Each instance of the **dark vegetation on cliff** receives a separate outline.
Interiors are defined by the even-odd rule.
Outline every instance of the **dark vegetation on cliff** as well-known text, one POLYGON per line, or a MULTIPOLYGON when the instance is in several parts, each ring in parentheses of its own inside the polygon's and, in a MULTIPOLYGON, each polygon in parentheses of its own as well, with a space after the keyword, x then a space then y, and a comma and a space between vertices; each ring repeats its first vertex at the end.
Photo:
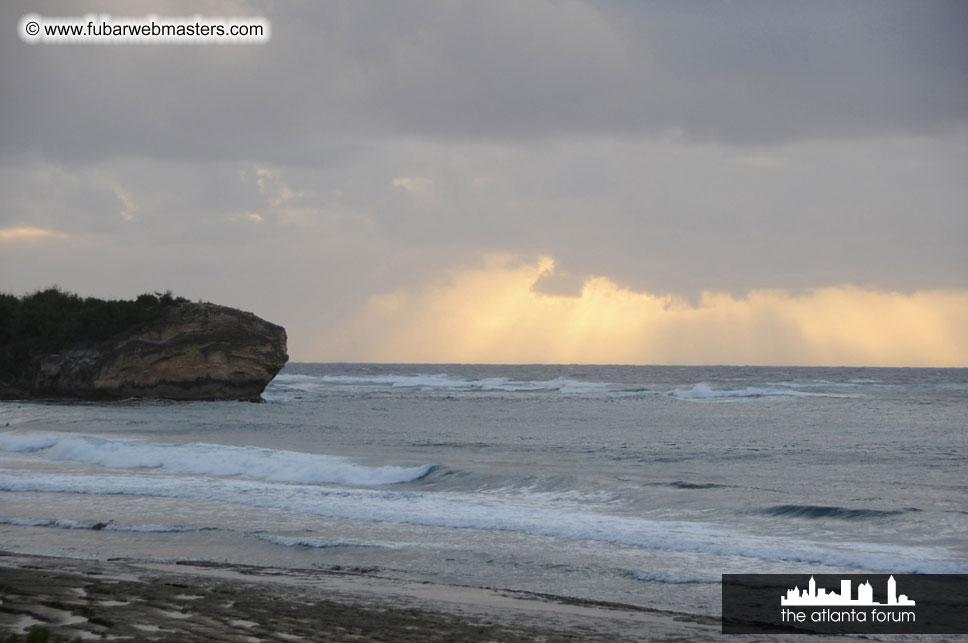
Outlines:
POLYGON ((169 307, 188 301, 169 292, 139 295, 135 300, 106 300, 90 297, 84 298, 53 287, 20 297, 0 292, 0 382, 17 380, 26 373, 35 357, 56 352, 74 345, 103 341, 117 334, 144 324, 158 317, 160 312, 169 307))

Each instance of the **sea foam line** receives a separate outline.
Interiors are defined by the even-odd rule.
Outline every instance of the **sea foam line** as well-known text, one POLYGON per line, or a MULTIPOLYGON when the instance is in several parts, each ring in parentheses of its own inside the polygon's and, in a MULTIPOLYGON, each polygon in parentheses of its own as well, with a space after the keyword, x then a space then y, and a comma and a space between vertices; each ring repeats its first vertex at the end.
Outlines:
POLYGON ((158 497, 203 499, 252 507, 277 509, 349 520, 531 534, 573 541, 595 541, 651 549, 803 563, 905 573, 968 573, 967 562, 950 559, 950 552, 941 548, 878 545, 866 543, 820 543, 761 536, 707 523, 651 520, 554 507, 542 508, 491 499, 484 501, 472 496, 444 493, 433 494, 374 490, 329 489, 318 486, 283 484, 264 484, 242 480, 211 480, 154 476, 10 475, 0 473, 0 490, 15 492, 45 492, 95 494, 114 494, 158 497))
POLYGON ((251 447, 243 447, 204 443, 171 444, 167 443, 150 443, 131 440, 60 434, 0 434, 0 451, 19 453, 41 453, 50 460, 91 464, 121 469, 144 468, 159 469, 168 473, 234 477, 276 482, 337 484, 371 486, 407 482, 421 478, 433 469, 433 464, 410 467, 389 466, 369 467, 357 464, 345 457, 251 447))
POLYGON ((670 391, 665 395, 678 399, 687 400, 707 400, 745 398, 780 397, 794 397, 798 398, 813 397, 854 398, 858 395, 848 394, 809 392, 782 388, 749 387, 742 389, 713 389, 707 382, 698 382, 690 388, 681 388, 670 391))
POLYGON ((855 394, 795 390, 793 386, 780 383, 774 386, 748 386, 742 389, 715 388, 707 382, 699 382, 687 387, 681 387, 671 390, 627 387, 605 382, 583 381, 560 377, 548 380, 516 380, 505 377, 477 378, 455 376, 441 373, 433 374, 351 376, 347 375, 331 375, 319 376, 295 374, 280 374, 271 382, 265 396, 272 401, 286 401, 286 397, 278 394, 286 389, 313 392, 352 389, 442 391, 467 394, 482 393, 556 394, 568 396, 645 397, 662 395, 682 400, 752 399, 770 397, 840 397, 844 398, 859 397, 855 394))
POLYGON ((294 374, 279 374, 272 380, 273 384, 304 390, 315 390, 334 387, 357 387, 403 389, 438 389, 471 392, 498 392, 521 393, 552 392, 575 395, 590 394, 607 392, 613 385, 603 382, 583 381, 560 377, 548 380, 516 380, 505 377, 477 378, 441 374, 381 375, 360 376, 338 375, 317 376, 294 374))
POLYGON ((721 578, 686 577, 681 577, 673 575, 651 572, 635 569, 624 570, 626 574, 637 580, 647 582, 656 582, 668 584, 721 584, 721 578))
POLYGON ((273 544, 289 547, 300 547, 318 549, 349 547, 387 547, 391 544, 358 541, 326 540, 303 536, 285 536, 276 534, 264 533, 258 533, 254 536, 260 540, 273 544))

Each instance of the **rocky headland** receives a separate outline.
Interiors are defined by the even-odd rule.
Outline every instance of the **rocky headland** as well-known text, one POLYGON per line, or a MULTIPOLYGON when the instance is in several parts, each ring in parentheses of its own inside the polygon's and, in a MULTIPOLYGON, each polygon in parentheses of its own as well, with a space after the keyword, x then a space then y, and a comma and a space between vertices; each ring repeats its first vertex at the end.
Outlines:
POLYGON ((77 341, 53 351, 32 350, 29 360, 17 376, 0 386, 0 399, 49 398, 118 399, 133 397, 181 400, 238 400, 259 401, 263 390, 288 360, 285 329, 244 311, 219 305, 179 300, 151 308, 149 317, 107 338, 77 341))

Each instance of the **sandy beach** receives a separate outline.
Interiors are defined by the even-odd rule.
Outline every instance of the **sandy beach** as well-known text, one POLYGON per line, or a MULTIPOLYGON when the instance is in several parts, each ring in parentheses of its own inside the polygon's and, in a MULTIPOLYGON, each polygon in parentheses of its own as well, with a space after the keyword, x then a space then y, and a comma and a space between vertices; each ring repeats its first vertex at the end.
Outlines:
POLYGON ((98 561, 34 556, 3 552, 0 557, 0 634, 22 634, 34 627, 44 627, 57 636, 94 640, 255 642, 262 641, 699 641, 720 638, 719 620, 623 605, 583 601, 530 593, 405 581, 369 576, 365 570, 295 570, 194 562, 161 563, 131 560, 98 561))

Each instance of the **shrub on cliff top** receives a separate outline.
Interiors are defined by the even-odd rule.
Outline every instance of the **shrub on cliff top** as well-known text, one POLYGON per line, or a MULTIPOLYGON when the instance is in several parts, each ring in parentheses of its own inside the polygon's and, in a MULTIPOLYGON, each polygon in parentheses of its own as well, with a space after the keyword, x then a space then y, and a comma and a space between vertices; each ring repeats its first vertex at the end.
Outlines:
POLYGON ((19 298, 10 294, 0 293, 0 381, 17 379, 28 368, 33 357, 53 353, 81 343, 102 341, 131 328, 139 326, 155 318, 166 307, 187 301, 168 292, 141 295, 134 300, 106 300, 90 297, 86 298, 52 287, 19 298))
MULTIPOLYGON (((23 643, 65 643, 65 639, 59 636, 52 639, 49 631, 43 628, 33 628, 27 635, 23 643)), ((5 643, 20 643, 21 640, 15 633, 2 641, 5 643)), ((70 641, 73 643, 81 643, 82 639, 79 635, 70 641)))

